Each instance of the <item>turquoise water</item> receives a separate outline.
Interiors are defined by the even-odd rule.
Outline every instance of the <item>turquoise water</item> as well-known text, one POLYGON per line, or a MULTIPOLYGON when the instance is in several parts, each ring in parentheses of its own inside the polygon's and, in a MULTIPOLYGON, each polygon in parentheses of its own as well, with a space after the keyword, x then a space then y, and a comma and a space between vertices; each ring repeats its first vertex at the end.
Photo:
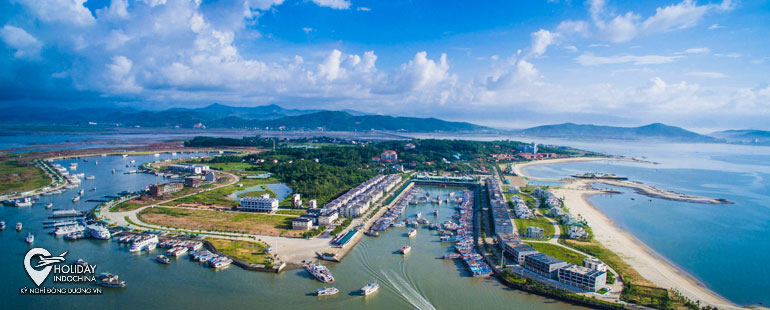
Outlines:
MULTIPOLYGON (((133 254, 115 241, 89 240, 68 241, 47 234, 42 225, 50 211, 43 209, 46 203, 53 202, 55 208, 75 207, 86 211, 97 204, 85 201, 126 190, 133 191, 163 180, 150 174, 122 174, 126 164, 133 158, 138 166, 143 162, 169 157, 163 154, 158 158, 150 156, 133 156, 125 159, 119 156, 89 158, 89 163, 79 161, 78 171, 97 176, 95 181, 84 181, 85 193, 80 203, 70 202, 77 188, 57 196, 43 196, 40 202, 29 208, 0 207, 0 218, 10 226, 0 233, 0 245, 4 249, 0 259, 3 280, 0 284, 0 299, 4 302, 2 309, 55 309, 59 307, 85 309, 245 309, 251 308, 272 309, 351 309, 360 308, 389 310, 396 309, 579 309, 573 306, 506 288, 493 278, 471 278, 460 262, 437 259, 449 249, 449 244, 439 242, 437 234, 421 228, 416 238, 406 238, 407 228, 394 228, 376 237, 365 237, 341 264, 328 264, 341 292, 335 296, 318 298, 312 294, 324 285, 313 279, 302 269, 290 270, 277 274, 247 271, 234 266, 218 271, 203 266, 186 258, 173 259, 170 265, 157 264, 153 258, 160 252, 133 254), (34 247, 43 247, 55 255, 68 250, 67 263, 80 258, 97 265, 97 272, 109 271, 117 274, 128 283, 125 289, 105 289, 102 296, 20 295, 18 289, 34 285, 25 272, 22 263, 23 257, 30 247, 24 241, 27 232, 35 233, 34 247), (357 290, 372 280, 382 285, 378 293, 365 297, 358 295, 357 290), (405 244, 413 245, 413 251, 405 257, 395 252, 405 244), (24 232, 18 233, 12 228, 18 220, 24 223, 24 232), (97 187, 97 192, 89 192, 90 187, 97 187), (113 175, 109 171, 114 168, 119 172, 113 175), (98 159, 99 165, 93 165, 93 159, 98 159)), ((434 205, 409 206, 404 215, 412 216, 419 210, 431 221, 434 205)), ((454 210, 446 204, 439 207, 438 221, 449 220, 454 210)), ((433 197, 462 189, 440 188, 427 188, 433 197)), ((53 287, 50 276, 43 286, 53 287)), ((59 162, 67 167, 74 159, 59 162)), ((67 287, 57 283, 54 287, 67 287)))
POLYGON ((527 180, 528 185, 541 186, 546 186, 555 187, 560 186, 565 184, 564 182, 554 181, 533 180, 527 180))
MULTIPOLYGON (((625 155, 632 151, 636 155, 644 155, 659 164, 641 164, 614 161, 580 162, 530 166, 524 169, 527 175, 548 178, 564 178, 571 174, 586 172, 612 173, 658 187, 682 193, 728 199, 736 204, 715 205, 679 202, 650 198, 636 194, 632 190, 616 187, 623 194, 591 196, 588 200, 622 228, 630 232, 650 247, 694 276, 716 292, 737 303, 743 304, 770 303, 770 271, 766 259, 770 252, 770 240, 766 237, 770 228, 770 172, 770 148, 762 147, 718 145, 652 145, 634 144, 627 146, 597 144, 592 148, 625 155)), ((600 183, 598 187, 611 187, 600 183)))

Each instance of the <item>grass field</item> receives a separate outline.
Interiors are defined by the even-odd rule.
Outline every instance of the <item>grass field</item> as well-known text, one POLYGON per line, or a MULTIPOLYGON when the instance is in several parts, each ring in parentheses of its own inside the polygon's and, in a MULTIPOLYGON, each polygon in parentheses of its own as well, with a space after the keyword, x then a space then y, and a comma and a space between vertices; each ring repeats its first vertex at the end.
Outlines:
POLYGON ((142 221, 161 226, 200 230, 208 230, 224 232, 233 232, 263 235, 296 237, 301 235, 301 231, 291 231, 291 221, 294 217, 279 215, 226 211, 199 210, 178 208, 159 207, 142 210, 138 215, 142 221))
POLYGON ((198 194, 178 199, 162 205, 173 206, 185 203, 195 203, 216 205, 229 206, 237 206, 239 203, 235 200, 227 198, 229 195, 238 191, 242 190, 251 186, 274 183, 279 182, 274 178, 270 178, 266 179, 242 179, 236 184, 222 187, 202 192, 198 194), (238 187, 237 184, 243 184, 243 187, 238 187))
POLYGON ((26 162, 14 160, 0 162, 0 193, 15 192, 22 192, 47 186, 51 183, 51 179, 39 168, 26 162))
POLYGON ((627 264, 616 254, 603 246, 595 240, 587 241, 579 241, 567 239, 560 239, 559 242, 565 245, 589 254, 598 258, 611 267, 623 277, 626 281, 630 281, 637 284, 646 285, 653 285, 636 272, 632 267, 627 264))
POLYGON ((536 250, 540 252, 562 260, 572 264, 582 265, 583 260, 586 256, 565 248, 554 244, 533 242, 524 242, 531 246, 536 250))
POLYGON ((550 221, 543 217, 535 217, 537 218, 525 219, 514 219, 515 222, 520 235, 524 236, 526 233, 527 227, 533 226, 543 228, 545 237, 544 240, 547 240, 553 237, 555 233, 555 229, 550 221))
POLYGON ((280 209, 276 211, 276 214, 287 215, 293 215, 298 216, 303 214, 307 211, 303 209, 296 209, 288 210, 284 209, 280 209))
POLYGON ((229 162, 227 163, 205 163, 205 165, 207 165, 213 169, 219 170, 232 171, 243 171, 247 168, 252 166, 252 165, 248 163, 236 162, 229 162))
POLYGON ((145 206, 141 203, 140 203, 132 201, 125 201, 123 202, 118 204, 111 207, 110 210, 112 212, 118 212, 129 211, 137 209, 143 206, 145 206))
POLYGON ((261 243, 249 241, 220 239, 216 238, 206 238, 206 241, 210 242, 219 252, 242 261, 253 264, 267 264, 270 262, 267 254, 265 251, 266 246, 261 243))

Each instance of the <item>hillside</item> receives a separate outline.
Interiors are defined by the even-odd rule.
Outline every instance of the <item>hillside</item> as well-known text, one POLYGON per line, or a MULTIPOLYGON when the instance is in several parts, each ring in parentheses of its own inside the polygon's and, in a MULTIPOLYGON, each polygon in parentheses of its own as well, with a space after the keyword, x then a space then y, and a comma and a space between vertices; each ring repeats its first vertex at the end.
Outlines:
POLYGON ((525 136, 538 137, 553 137, 566 138, 589 139, 609 139, 632 140, 650 139, 659 140, 683 142, 716 142, 718 139, 693 132, 674 126, 657 123, 636 127, 624 127, 606 126, 587 124, 564 123, 562 124, 539 126, 518 131, 518 134, 525 136))
POLYGON ((748 130, 732 130, 720 131, 709 134, 710 136, 721 139, 731 143, 742 143, 765 144, 770 144, 770 131, 758 130, 746 129, 748 130))

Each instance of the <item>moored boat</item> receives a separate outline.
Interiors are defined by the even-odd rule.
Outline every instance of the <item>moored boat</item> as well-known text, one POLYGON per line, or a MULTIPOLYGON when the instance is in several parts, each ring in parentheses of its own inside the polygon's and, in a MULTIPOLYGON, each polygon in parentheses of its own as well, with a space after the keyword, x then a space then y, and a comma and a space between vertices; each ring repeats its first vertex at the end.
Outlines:
POLYGON ((156 257, 156 261, 163 264, 170 264, 170 259, 167 257, 161 254, 156 257))
POLYGON ((45 208, 47 209, 51 209, 53 206, 53 204, 51 203, 47 203, 49 204, 46 204, 45 208))
POLYGON ((120 280, 118 276, 110 273, 102 273, 100 277, 100 285, 106 287, 112 287, 121 288, 126 286, 126 282, 122 280, 120 280))
POLYGON ((417 230, 415 229, 413 229, 408 232, 408 237, 415 237, 417 233, 417 230))

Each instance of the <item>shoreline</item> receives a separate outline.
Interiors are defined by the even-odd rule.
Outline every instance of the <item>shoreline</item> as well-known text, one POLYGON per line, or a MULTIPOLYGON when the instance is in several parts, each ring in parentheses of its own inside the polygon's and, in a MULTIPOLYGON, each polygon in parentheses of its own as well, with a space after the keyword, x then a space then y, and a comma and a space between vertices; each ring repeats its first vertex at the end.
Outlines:
MULTIPOLYGON (((580 214, 590 225, 594 234, 594 239, 611 251, 615 253, 647 280, 660 287, 677 289, 683 295, 693 300, 699 300, 703 303, 726 309, 749 309, 749 307, 743 307, 732 302, 710 289, 706 284, 701 282, 680 267, 652 249, 630 233, 621 229, 609 218, 588 201, 586 197, 591 195, 604 194, 604 191, 593 189, 588 185, 600 181, 591 179, 572 181, 558 189, 553 190, 554 195, 564 198, 564 202, 571 214, 580 214)), ((514 170, 519 176, 527 177, 520 169, 532 165, 582 161, 607 160, 624 160, 611 158, 574 158, 572 159, 535 161, 515 166, 514 170)), ((543 180, 552 181, 554 179, 537 178, 543 180)))

